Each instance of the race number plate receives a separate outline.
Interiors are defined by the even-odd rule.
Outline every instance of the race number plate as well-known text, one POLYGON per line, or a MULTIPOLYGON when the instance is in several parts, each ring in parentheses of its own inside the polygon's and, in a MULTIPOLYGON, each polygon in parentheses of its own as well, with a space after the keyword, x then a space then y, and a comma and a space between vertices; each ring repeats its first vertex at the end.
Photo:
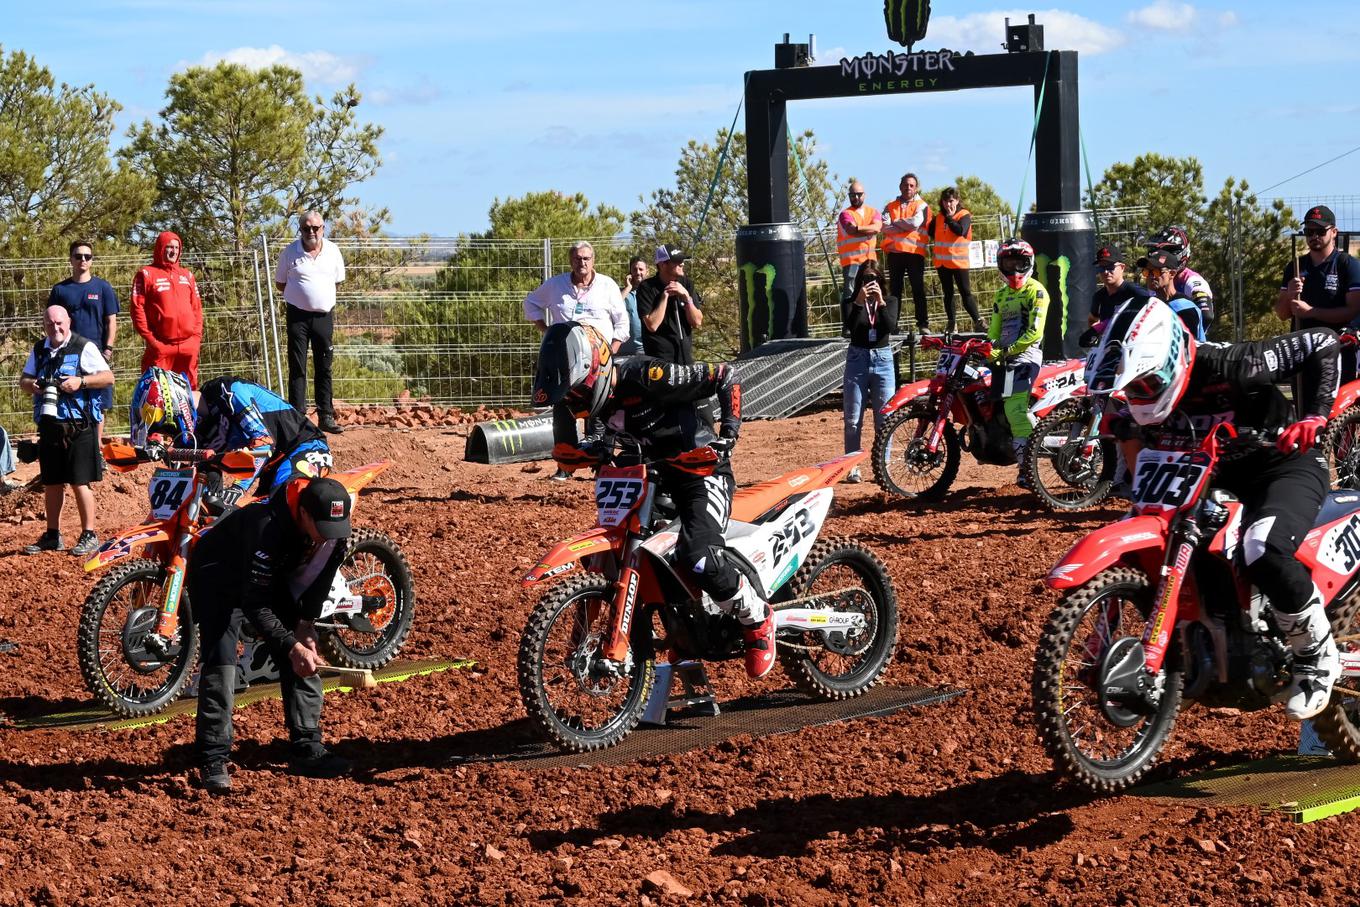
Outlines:
POLYGON ((183 503, 193 483, 194 473, 192 469, 173 470, 169 469, 158 469, 153 472, 149 487, 149 497, 152 509, 152 518, 159 520, 169 519, 183 503))
POLYGON ((599 526, 610 527, 621 525, 630 513, 639 503, 645 490, 645 467, 607 467, 600 470, 595 487, 599 526))
POLYGON ((946 350, 942 350, 939 355, 937 366, 937 374, 946 375, 952 374, 957 366, 961 357, 959 354, 946 350))
POLYGON ((1134 508, 1139 511, 1171 511, 1179 509, 1192 499, 1209 474, 1209 457, 1201 451, 1182 452, 1146 449, 1139 453, 1134 476, 1133 501, 1134 508))

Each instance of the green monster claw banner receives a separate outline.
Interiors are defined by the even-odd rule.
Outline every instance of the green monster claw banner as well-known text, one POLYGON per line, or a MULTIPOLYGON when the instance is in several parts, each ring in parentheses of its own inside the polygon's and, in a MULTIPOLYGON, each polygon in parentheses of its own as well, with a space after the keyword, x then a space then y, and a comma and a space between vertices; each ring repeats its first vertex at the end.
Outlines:
POLYGON ((930 0, 884 0, 884 15, 889 38, 899 44, 909 48, 925 37, 930 11, 930 0))
POLYGON ((775 320, 774 289, 777 271, 773 264, 767 264, 758 268, 754 262, 747 262, 738 269, 744 278, 743 287, 745 292, 747 337, 751 339, 752 344, 758 343, 757 338, 767 338, 774 337, 776 328, 775 320), (760 330, 756 322, 757 315, 762 307, 761 303, 762 297, 757 295, 756 274, 763 276, 763 307, 768 315, 764 332, 760 330))
MULTIPOLYGON (((1070 310, 1069 289, 1069 279, 1071 268, 1071 261, 1067 255, 1059 255, 1055 262, 1048 254, 1040 253, 1035 256, 1035 275, 1052 291, 1053 285, 1050 279, 1049 269, 1051 265, 1056 264, 1058 270, 1057 281, 1057 296, 1061 303, 1060 335, 1065 337, 1067 333, 1068 315, 1070 310)), ((1053 311, 1051 306, 1049 312, 1051 318, 1053 311)))
POLYGON ((1021 236, 1035 248, 1035 276, 1048 290, 1050 300, 1043 346, 1045 358, 1054 359, 1085 355, 1077 339, 1086 327, 1091 297, 1095 290, 1095 271, 1089 263, 1094 260, 1095 250, 1094 222, 1089 212, 1083 211, 1027 212, 1022 218, 1021 236))
POLYGON ((770 340, 807 336, 807 302, 805 243, 800 229, 791 223, 742 226, 738 231, 735 244, 738 297, 743 350, 748 350, 770 340))

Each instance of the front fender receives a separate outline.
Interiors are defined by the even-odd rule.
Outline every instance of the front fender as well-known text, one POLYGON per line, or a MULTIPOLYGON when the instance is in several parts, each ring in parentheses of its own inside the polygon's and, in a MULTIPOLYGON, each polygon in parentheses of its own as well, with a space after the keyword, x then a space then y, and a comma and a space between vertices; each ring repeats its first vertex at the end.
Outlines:
POLYGON ((1328 420, 1334 420, 1340 417, 1345 411, 1353 406, 1360 398, 1360 381, 1353 381, 1345 384, 1340 387, 1331 409, 1328 420))
POLYGON ((121 559, 131 556, 135 548, 169 541, 169 536, 161 522, 142 525, 123 531, 103 544, 94 555, 84 565, 84 571, 89 572, 99 570, 121 559))
POLYGON ((884 416, 890 415, 915 399, 925 396, 930 392, 931 379, 926 378, 902 386, 897 391, 881 409, 880 414, 884 416))
POLYGON ((620 527, 598 527, 558 543, 545 554, 537 565, 522 578, 522 586, 526 587, 574 569, 579 561, 588 556, 612 550, 621 552, 624 533, 620 527))
POLYGON ((1066 590, 1084 584, 1101 571, 1115 564, 1133 552, 1149 549, 1166 549, 1169 524, 1158 516, 1138 515, 1105 526, 1087 535, 1073 546, 1052 569, 1044 580, 1049 589, 1066 590))

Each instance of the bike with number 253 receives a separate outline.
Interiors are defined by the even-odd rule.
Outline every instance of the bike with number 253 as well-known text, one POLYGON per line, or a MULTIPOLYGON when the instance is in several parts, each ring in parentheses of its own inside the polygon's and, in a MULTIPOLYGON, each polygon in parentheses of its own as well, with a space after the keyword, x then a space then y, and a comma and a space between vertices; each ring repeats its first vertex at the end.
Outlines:
MULTIPOLYGON (((148 487, 150 513, 146 521, 115 534, 84 564, 86 572, 108 570, 87 596, 81 608, 77 646, 79 666, 89 692, 118 715, 130 717, 154 714, 168 707, 190 683, 197 662, 198 636, 185 586, 186 567, 195 541, 228 506, 249 506, 258 500, 243 495, 255 472, 255 457, 246 451, 215 452, 203 449, 176 449, 153 444, 141 449, 117 438, 104 441, 104 459, 114 470, 129 471, 144 463, 157 462, 148 487)), ((403 554, 391 538, 372 529, 356 528, 317 625, 321 649, 332 664, 369 669, 381 667, 395 658, 412 626, 414 602, 411 572, 403 554)), ((392 464, 389 460, 330 474, 354 496, 392 464)), ((252 639, 247 626, 242 639, 252 639)))

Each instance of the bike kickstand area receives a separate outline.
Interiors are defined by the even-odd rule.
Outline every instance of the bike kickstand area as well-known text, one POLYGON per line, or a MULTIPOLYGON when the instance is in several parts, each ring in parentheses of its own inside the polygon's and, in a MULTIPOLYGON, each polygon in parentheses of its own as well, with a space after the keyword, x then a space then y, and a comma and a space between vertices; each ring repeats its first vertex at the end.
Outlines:
MULTIPOLYGON (((485 747, 486 732, 471 732, 462 747, 457 737, 451 740, 450 764, 504 762, 528 770, 620 764, 656 756, 674 755, 709 746, 740 736, 766 737, 839 722, 887 716, 904 710, 942 703, 964 694, 966 689, 917 686, 879 686, 856 698, 832 702, 816 700, 797 690, 787 690, 711 704, 717 715, 697 715, 692 708, 683 713, 672 711, 663 726, 643 724, 615 747, 588 753, 563 753, 551 744, 529 739, 532 732, 526 719, 501 729, 517 734, 524 741, 511 751, 488 752, 485 747)), ((660 700, 678 705, 683 696, 660 700)), ((699 705, 705 709, 709 697, 701 697, 699 705)))

